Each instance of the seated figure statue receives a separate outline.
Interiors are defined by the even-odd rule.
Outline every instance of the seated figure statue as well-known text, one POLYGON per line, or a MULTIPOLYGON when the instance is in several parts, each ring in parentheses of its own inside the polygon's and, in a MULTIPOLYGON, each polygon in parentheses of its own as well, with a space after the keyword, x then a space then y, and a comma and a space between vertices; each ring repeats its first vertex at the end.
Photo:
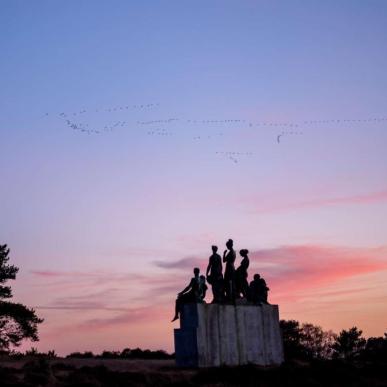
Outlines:
MULTIPOLYGON (((201 270, 198 268, 194 268, 193 273, 194 271, 194 276, 191 280, 188 286, 179 293, 175 303, 175 315, 171 322, 179 319, 179 315, 181 310, 182 305, 186 303, 194 303, 199 301, 200 281, 199 275, 201 270)), ((208 287, 204 284, 206 288, 208 287)), ((204 293, 205 296, 205 290, 204 293)))
POLYGON ((268 304, 268 291, 270 290, 267 286, 265 280, 261 278, 259 274, 255 274, 254 276, 254 280, 250 282, 249 293, 249 301, 253 302, 253 303, 261 305, 264 304, 268 304))

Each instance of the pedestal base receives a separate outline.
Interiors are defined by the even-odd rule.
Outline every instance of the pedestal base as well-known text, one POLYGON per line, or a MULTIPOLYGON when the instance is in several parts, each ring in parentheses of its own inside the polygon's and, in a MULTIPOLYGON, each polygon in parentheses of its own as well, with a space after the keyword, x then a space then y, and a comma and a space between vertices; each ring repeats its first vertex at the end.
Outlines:
POLYGON ((234 366, 247 364, 268 365, 280 365, 283 361, 283 345, 279 322, 278 305, 235 305, 209 304, 185 304, 182 309, 180 320, 181 328, 174 331, 176 362, 179 367, 210 367, 224 365, 234 366))

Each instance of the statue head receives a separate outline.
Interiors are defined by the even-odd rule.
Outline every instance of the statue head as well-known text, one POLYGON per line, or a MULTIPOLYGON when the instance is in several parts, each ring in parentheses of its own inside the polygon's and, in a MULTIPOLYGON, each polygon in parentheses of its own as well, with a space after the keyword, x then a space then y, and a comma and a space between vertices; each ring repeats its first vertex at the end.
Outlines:
POLYGON ((212 247, 212 251, 214 254, 218 251, 218 247, 214 245, 212 247))
POLYGON ((206 280, 206 279, 204 275, 200 275, 200 277, 199 278, 201 283, 205 284, 206 280))
POLYGON ((233 247, 233 241, 234 240, 230 239, 226 242, 226 246, 228 249, 232 249, 233 247))
POLYGON ((194 268, 193 271, 194 275, 197 276, 199 275, 200 271, 200 269, 198 268, 194 268))
POLYGON ((241 251, 240 249, 240 254, 242 257, 246 257, 248 255, 249 251, 246 249, 242 249, 241 251))
POLYGON ((253 276, 254 280, 254 281, 258 281, 260 279, 260 275, 258 274, 254 274, 254 278, 253 276))

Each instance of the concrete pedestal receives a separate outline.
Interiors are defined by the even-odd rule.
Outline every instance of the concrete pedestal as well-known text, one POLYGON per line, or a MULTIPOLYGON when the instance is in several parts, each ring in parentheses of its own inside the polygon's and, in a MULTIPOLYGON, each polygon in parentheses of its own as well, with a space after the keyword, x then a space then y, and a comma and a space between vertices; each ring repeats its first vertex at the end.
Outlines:
POLYGON ((232 305, 210 304, 185 304, 182 310, 180 320, 180 329, 175 329, 174 333, 176 361, 177 365, 183 367, 210 367, 224 365, 234 366, 247 364, 268 365, 280 365, 283 361, 283 345, 279 322, 278 305, 232 305))

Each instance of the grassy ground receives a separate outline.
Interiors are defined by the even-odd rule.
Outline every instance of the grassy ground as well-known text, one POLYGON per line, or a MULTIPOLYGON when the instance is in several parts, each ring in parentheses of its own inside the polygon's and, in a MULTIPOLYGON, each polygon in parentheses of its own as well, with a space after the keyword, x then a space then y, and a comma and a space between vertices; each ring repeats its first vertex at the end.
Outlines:
POLYGON ((39 359, 28 358, 21 360, 4 359, 0 361, 0 383, 1 387, 14 386, 26 386, 30 387, 47 386, 77 386, 81 387, 108 386, 255 386, 361 386, 387 386, 387 368, 385 364, 352 364, 336 361, 319 361, 308 363, 294 362, 285 364, 276 368, 264 368, 255 366, 214 368, 197 370, 193 369, 176 369, 173 360, 142 360, 76 359, 39 359))

